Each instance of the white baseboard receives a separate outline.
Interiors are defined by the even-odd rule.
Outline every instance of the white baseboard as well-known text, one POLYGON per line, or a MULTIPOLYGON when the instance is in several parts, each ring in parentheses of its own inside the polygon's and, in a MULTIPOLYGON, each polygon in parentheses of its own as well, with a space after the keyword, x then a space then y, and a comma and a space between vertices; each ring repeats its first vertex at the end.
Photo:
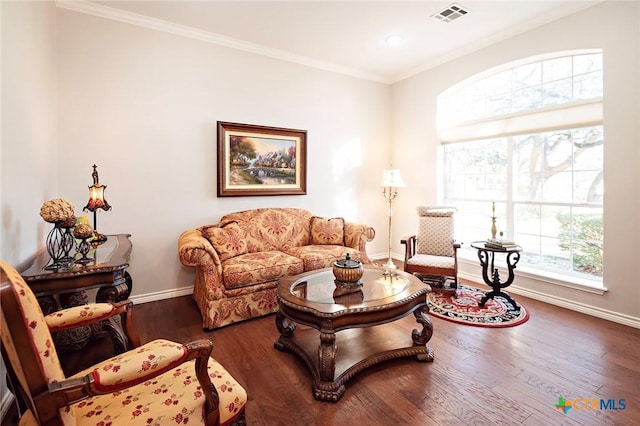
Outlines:
MULTIPOLYGON (((603 319, 640 329, 640 318, 634 317, 603 309, 571 300, 524 288, 512 284, 508 289, 510 292, 543 302, 603 319)), ((486 285, 479 275, 461 272, 459 270, 458 277, 477 283, 486 285)))
MULTIPOLYGON (((370 253, 369 258, 374 261, 385 261, 389 258, 387 253, 381 253, 379 254, 371 254, 370 253)), ((404 258, 404 254, 391 253, 391 256, 393 260, 397 260, 401 262, 402 262, 404 258)))
POLYGON ((143 295, 131 296, 130 299, 134 304, 139 304, 156 301, 193 294, 193 286, 189 286, 176 289, 156 292, 144 294, 143 295))

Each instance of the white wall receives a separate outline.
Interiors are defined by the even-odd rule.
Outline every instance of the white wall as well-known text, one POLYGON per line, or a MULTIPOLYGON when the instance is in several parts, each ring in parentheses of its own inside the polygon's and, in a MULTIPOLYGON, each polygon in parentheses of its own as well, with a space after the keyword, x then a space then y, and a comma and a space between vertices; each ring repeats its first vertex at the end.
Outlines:
MULTIPOLYGON (((39 216, 41 203, 57 194, 57 149, 56 30, 55 7, 53 2, 2 2, 0 4, 1 40, 1 79, 0 202, 0 258, 17 266, 43 247, 44 237, 50 228, 39 216)), ((6 386, 4 365, 0 361, 0 415, 4 415, 12 400, 6 386)))
POLYGON ((380 232, 369 248, 369 254, 385 253, 385 202, 378 187, 389 147, 391 94, 389 86, 335 74, 141 27, 66 10, 58 9, 59 62, 59 195, 73 202, 78 212, 86 204, 91 177, 91 165, 97 163, 101 183, 107 185, 106 198, 113 208, 110 212, 98 211, 98 230, 104 233, 131 233, 134 246, 130 269, 134 282, 133 296, 173 290, 193 285, 193 268, 181 267, 177 254, 177 239, 181 232, 200 225, 217 222, 224 213, 244 209, 273 206, 301 207, 321 216, 342 216, 349 220, 370 224, 380 232), (251 197, 216 197, 216 124, 218 120, 308 130, 308 183, 306 196, 251 197))
POLYGON ((56 10, 53 2, 2 2, 2 76, 1 179, 1 226, 0 231, 1 257, 14 264, 24 261, 43 245, 44 238, 50 227, 38 216, 42 202, 57 195, 57 83, 55 14, 56 10))
MULTIPOLYGON (((604 282, 609 291, 602 296, 521 277, 511 289, 516 292, 607 318, 612 317, 640 325, 640 264, 639 260, 640 240, 640 133, 638 125, 639 117, 640 36, 639 31, 640 3, 625 2, 622 14, 620 2, 606 2, 455 60, 394 85, 393 90, 393 151, 396 155, 393 161, 402 169, 407 186, 397 201, 395 234, 408 234, 417 228, 416 205, 437 203, 437 156, 439 143, 436 131, 436 96, 452 85, 484 70, 515 60, 549 52, 588 48, 602 48, 604 52, 604 87, 605 165, 605 210, 604 225, 605 237, 604 282)), ((463 273, 479 274, 479 266, 474 263, 462 267, 463 273)))

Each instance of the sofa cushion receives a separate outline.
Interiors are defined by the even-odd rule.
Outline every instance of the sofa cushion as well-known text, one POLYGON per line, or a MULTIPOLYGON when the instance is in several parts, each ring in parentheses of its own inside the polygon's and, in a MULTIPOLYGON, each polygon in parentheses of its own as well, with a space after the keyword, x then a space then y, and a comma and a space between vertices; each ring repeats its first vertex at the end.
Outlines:
POLYGON ((232 222, 220 227, 216 227, 216 226, 204 228, 203 232, 206 238, 212 243, 222 262, 230 258, 247 253, 247 245, 244 234, 236 222, 232 222))
POLYGON ((315 245, 337 245, 344 246, 344 224, 345 222, 343 218, 333 218, 329 219, 315 216, 311 218, 310 231, 311 237, 310 244, 315 245))
POLYGON ((304 265, 302 260, 290 255, 277 251, 266 251, 257 253, 249 253, 234 257, 222 262, 222 272, 224 285, 227 289, 243 287, 257 284, 278 279, 282 277, 298 274, 304 272, 304 265))
POLYGON ((348 252, 353 260, 359 260, 360 254, 358 250, 348 247, 333 245, 307 245, 309 246, 296 247, 288 250, 286 253, 301 259, 304 264, 304 272, 325 268, 332 267, 334 262, 339 259, 343 259, 348 252))
POLYGON ((291 247, 307 245, 310 239, 309 233, 311 213, 306 210, 293 208, 261 208, 226 214, 221 218, 220 223, 225 224, 231 222, 237 222, 245 234, 249 253, 269 251, 284 251, 291 247))

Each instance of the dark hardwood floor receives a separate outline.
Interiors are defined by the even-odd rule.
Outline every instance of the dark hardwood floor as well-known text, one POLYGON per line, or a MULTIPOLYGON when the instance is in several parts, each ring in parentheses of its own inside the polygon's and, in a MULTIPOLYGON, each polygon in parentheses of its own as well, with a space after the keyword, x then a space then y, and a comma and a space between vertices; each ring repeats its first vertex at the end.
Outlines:
MULTIPOLYGON (((345 395, 336 403, 314 401, 311 391, 311 378, 303 363, 293 355, 276 350, 273 345, 278 336, 273 315, 229 326, 210 332, 202 331, 198 309, 190 296, 136 305, 135 323, 143 342, 158 338, 186 341, 201 338, 214 340, 214 355, 247 390, 249 397, 246 414, 248 425, 460 425, 637 425, 640 417, 640 330, 585 315, 522 297, 515 296, 531 313, 529 321, 517 327, 493 329, 460 325, 433 317, 434 335, 430 342, 435 352, 434 363, 423 363, 411 358, 390 361, 371 368, 347 382, 345 395), (625 410, 586 410, 587 404, 579 401, 577 406, 565 413, 555 407, 560 396, 568 399, 615 400, 615 408, 621 408, 620 400, 624 400, 625 410)), ((81 354, 63 354, 63 362, 67 372, 78 369, 91 362, 91 356, 103 356, 110 346, 104 340, 91 343, 81 354)), ((412 315, 394 323, 409 334, 417 325, 412 315)), ((14 425, 9 418, 2 425, 14 425)))

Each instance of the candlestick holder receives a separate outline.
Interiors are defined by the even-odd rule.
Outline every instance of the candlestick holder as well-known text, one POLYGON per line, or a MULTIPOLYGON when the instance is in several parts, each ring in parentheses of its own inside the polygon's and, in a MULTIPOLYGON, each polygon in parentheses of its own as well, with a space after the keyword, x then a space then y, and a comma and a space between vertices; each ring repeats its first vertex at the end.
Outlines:
POLYGON ((492 218, 491 233, 491 237, 494 241, 496 238, 497 230, 496 221, 497 217, 495 215, 495 202, 492 202, 492 215, 491 220, 492 218))

